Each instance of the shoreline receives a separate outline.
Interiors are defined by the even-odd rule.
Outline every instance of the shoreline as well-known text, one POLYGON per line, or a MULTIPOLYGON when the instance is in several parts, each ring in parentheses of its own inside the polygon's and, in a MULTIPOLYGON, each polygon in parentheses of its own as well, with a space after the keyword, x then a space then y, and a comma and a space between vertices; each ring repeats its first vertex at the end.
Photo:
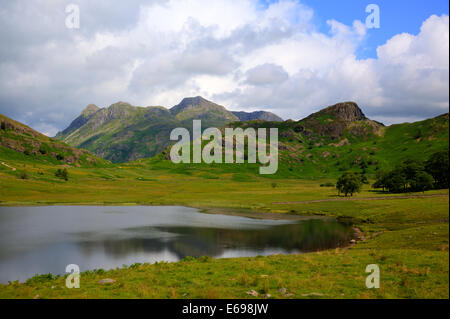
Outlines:
MULTIPOLYGON (((94 201, 90 202, 78 201, 74 202, 70 201, 28 201, 16 201, 0 200, 0 207, 14 207, 53 206, 182 206, 195 208, 205 210, 211 210, 222 209, 228 211, 234 210, 251 212, 253 210, 244 206, 238 208, 228 207, 198 206, 184 203, 170 202, 172 203, 163 202, 141 201, 143 202, 123 201, 114 202, 108 201, 94 201)), ((328 202, 366 201, 389 200, 412 199, 422 199, 448 197, 450 196, 449 189, 440 189, 438 190, 433 190, 433 194, 424 194, 410 193, 406 195, 402 193, 396 194, 394 193, 388 196, 384 195, 383 196, 359 197, 356 195, 352 197, 323 198, 319 199, 311 199, 300 201, 288 201, 272 202, 267 204, 274 205, 287 205, 310 204, 328 202)), ((284 215, 288 213, 270 213, 273 214, 280 214, 284 215)))
POLYGON ((0 209, 3 207, 35 207, 58 206, 62 207, 75 206, 85 206, 126 207, 138 206, 161 207, 187 207, 196 209, 205 214, 216 214, 245 217, 256 219, 279 220, 297 220, 320 219, 338 219, 334 216, 314 215, 307 215, 283 213, 277 213, 257 211, 249 208, 212 207, 197 206, 182 204, 162 204, 126 203, 99 203, 101 202, 93 203, 55 203, 57 202, 49 203, 36 202, 32 203, 18 203, 12 204, 9 203, 5 204, 0 202, 0 209))
MULTIPOLYGON (((119 207, 136 206, 147 206, 184 207, 195 208, 201 213, 244 217, 254 219, 277 220, 286 220, 301 221, 318 219, 323 220, 334 220, 341 223, 338 218, 331 216, 319 216, 297 215, 282 213, 266 213, 244 208, 237 209, 229 208, 207 207, 197 207, 185 205, 148 205, 125 203, 122 205, 94 205, 90 204, 66 205, 33 205, 11 206, 0 206, 0 207, 35 207, 58 206, 62 207, 69 206, 104 206, 111 207, 115 206, 119 207)), ((364 233, 358 228, 350 224, 353 233, 349 241, 342 245, 331 248, 322 249, 289 253, 283 253, 268 255, 262 255, 263 257, 278 256, 276 255, 287 256, 291 256, 323 252, 339 249, 345 250, 354 246, 357 242, 362 240, 358 234, 362 234, 364 238, 364 233)), ((16 280, 8 280, 8 283, 0 283, 0 287, 12 284, 12 283, 17 282, 20 284, 24 284, 29 280, 42 276, 46 276, 48 274, 36 274, 22 281, 16 280)), ((260 256, 225 257, 221 258, 206 256, 206 257, 214 260, 248 258, 255 259, 260 256)), ((176 261, 158 261, 144 264, 152 265, 160 263, 170 263, 170 264, 183 262, 184 259, 180 259, 176 261)), ((103 269, 107 272, 115 270, 122 270, 127 269, 132 265, 123 265, 122 267, 107 269, 103 269)), ((81 275, 91 273, 97 269, 88 269, 80 273, 81 275)), ((66 275, 62 274, 51 274, 55 278, 65 278, 66 275)), ((205 256, 201 256, 192 258, 199 259, 205 256)))
POLYGON ((369 210, 342 213, 343 208, 326 211, 327 216, 315 215, 309 208, 296 213, 263 211, 264 207, 259 211, 245 208, 245 204, 238 208, 186 205, 124 202, 120 203, 102 202, 80 203, 34 202, 8 203, 8 206, 133 206, 182 206, 195 208, 205 213, 236 215, 252 218, 300 219, 317 218, 329 218, 352 223, 354 242, 349 242, 339 248, 293 254, 274 255, 255 257, 214 258, 182 260, 175 262, 147 264, 136 264, 100 272, 92 270, 83 272, 83 290, 64 289, 64 277, 33 276, 27 284, 20 283, 0 284, 0 298, 32 298, 38 295, 42 298, 145 298, 205 298, 253 298, 245 293, 252 289, 263 291, 267 277, 270 282, 270 293, 275 298, 303 298, 312 291, 318 291, 330 298, 342 298, 342 290, 347 298, 380 298, 378 294, 356 286, 347 277, 358 278, 364 271, 363 265, 377 263, 384 269, 385 278, 402 276, 411 286, 418 287, 423 284, 423 276, 434 276, 427 281, 431 285, 432 280, 439 280, 441 285, 433 285, 433 290, 423 290, 411 291, 394 280, 387 279, 383 281, 384 289, 381 295, 385 298, 448 298, 448 218, 448 202, 440 197, 424 198, 410 206, 403 206, 409 201, 399 200, 391 211, 399 211, 401 220, 395 220, 396 229, 392 229, 391 214, 381 213, 378 207, 369 206, 369 210), (442 204, 434 209, 440 213, 436 216, 427 216, 430 201, 442 204), (341 286, 331 289, 319 288, 331 280, 342 282, 341 286), (111 277, 117 283, 102 285, 98 281, 111 277), (279 287, 285 287, 290 295, 278 293, 279 287), (377 216, 370 222, 363 216, 377 216), (194 284, 185 286, 186 278, 194 284), (425 259, 428 266, 423 266, 425 259))

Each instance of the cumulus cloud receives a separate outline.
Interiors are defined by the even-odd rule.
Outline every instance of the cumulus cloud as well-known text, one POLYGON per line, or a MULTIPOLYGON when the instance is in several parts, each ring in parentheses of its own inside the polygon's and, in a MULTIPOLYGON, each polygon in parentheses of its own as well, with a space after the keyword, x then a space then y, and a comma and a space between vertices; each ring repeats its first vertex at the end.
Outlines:
POLYGON ((185 96, 202 95, 235 110, 253 110, 263 108, 277 113, 283 117, 298 119, 322 107, 344 100, 355 100, 369 116, 389 122, 420 119, 448 111, 449 37, 449 16, 432 16, 423 23, 419 34, 398 34, 377 49, 377 59, 358 59, 355 54, 367 38, 367 31, 363 23, 357 20, 350 26, 334 20, 328 21, 329 33, 318 32, 313 22, 314 11, 295 0, 286 0, 263 6, 256 0, 230 1, 187 0, 121 1, 78 1, 80 8, 80 29, 66 29, 65 24, 65 6, 72 2, 67 0, 0 1, 0 39, 4 45, 0 46, 0 112, 30 125, 34 128, 52 135, 66 126, 89 102, 104 107, 122 99, 136 105, 175 105, 185 96))
POLYGON ((376 111, 382 115, 390 114, 399 115, 410 113, 414 115, 423 114, 430 117, 437 112, 448 112, 449 102, 449 16, 432 16, 424 22, 418 35, 402 34, 395 36, 377 49, 378 59, 375 66, 378 70, 379 80, 382 86, 381 94, 383 98, 376 107, 376 111), (389 109, 389 105, 395 107, 389 109))
POLYGON ((351 28, 334 21, 328 22, 332 28, 330 36, 312 33, 303 38, 290 39, 289 43, 263 48, 278 56, 274 59, 292 73, 288 80, 265 87, 254 85, 242 86, 232 91, 220 93, 216 97, 235 105, 266 105, 285 117, 297 118, 305 116, 321 107, 345 100, 352 100, 357 102, 369 116, 387 123, 418 120, 448 112, 449 104, 449 17, 445 15, 439 17, 434 15, 424 22, 418 35, 398 34, 377 49, 377 59, 356 59, 355 52, 365 33, 359 22, 355 22, 351 28), (307 48, 311 56, 304 59, 298 59, 298 55, 292 56, 290 48, 307 48))
POLYGON ((281 66, 273 64, 268 63, 261 65, 257 66, 247 71, 246 74, 247 80, 246 78, 247 83, 255 85, 265 85, 284 82, 289 77, 287 72, 281 66))

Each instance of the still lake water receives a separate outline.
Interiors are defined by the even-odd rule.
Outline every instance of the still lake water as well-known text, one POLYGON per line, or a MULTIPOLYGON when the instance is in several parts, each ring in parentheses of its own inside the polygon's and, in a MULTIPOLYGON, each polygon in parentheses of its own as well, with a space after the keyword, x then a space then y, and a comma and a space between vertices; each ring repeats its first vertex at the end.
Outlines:
POLYGON ((177 261, 187 256, 210 256, 216 258, 295 253, 336 247, 347 243, 351 235, 351 231, 349 227, 332 220, 315 219, 299 221, 254 219, 243 217, 201 213, 197 209, 175 206, 47 206, 43 207, 0 207, 0 283, 16 280, 24 281, 36 274, 64 274, 67 264, 78 264, 81 271, 103 268, 108 269, 129 265, 138 262, 177 261))

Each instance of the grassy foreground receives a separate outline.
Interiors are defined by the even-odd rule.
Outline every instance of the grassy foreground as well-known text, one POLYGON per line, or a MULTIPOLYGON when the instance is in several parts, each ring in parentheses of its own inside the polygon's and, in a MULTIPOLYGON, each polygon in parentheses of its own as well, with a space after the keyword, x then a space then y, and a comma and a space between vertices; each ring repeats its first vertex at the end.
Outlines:
POLYGON ((0 164, 0 205, 110 204, 115 205, 184 205, 203 208, 211 212, 226 213, 230 211, 248 214, 252 212, 304 215, 327 215, 350 221, 363 232, 366 239, 347 249, 339 249, 299 255, 278 255, 266 257, 219 259, 203 258, 172 263, 133 265, 123 269, 91 271, 81 274, 81 289, 66 289, 64 277, 37 276, 22 284, 0 285, 0 298, 258 298, 246 293, 255 289, 259 297, 282 298, 449 298, 449 207, 448 190, 427 192, 423 195, 442 195, 433 197, 422 197, 422 193, 409 195, 418 197, 406 199, 373 191, 368 186, 356 197, 393 197, 388 199, 350 201, 337 197, 335 189, 319 185, 331 180, 270 179, 259 176, 250 177, 244 173, 232 173, 201 170, 180 171, 176 173, 162 169, 153 169, 137 163, 105 168, 70 168, 70 180, 66 182, 54 176, 55 167, 18 162, 7 162, 15 170, 0 164), (380 289, 367 289, 365 285, 366 276, 365 269, 368 264, 378 264, 380 268, 380 289), (16 176, 19 170, 26 170, 29 176, 24 181, 16 176), (97 281, 107 278, 115 279, 113 284, 101 284, 97 281), (321 199, 334 201, 297 203, 321 199))

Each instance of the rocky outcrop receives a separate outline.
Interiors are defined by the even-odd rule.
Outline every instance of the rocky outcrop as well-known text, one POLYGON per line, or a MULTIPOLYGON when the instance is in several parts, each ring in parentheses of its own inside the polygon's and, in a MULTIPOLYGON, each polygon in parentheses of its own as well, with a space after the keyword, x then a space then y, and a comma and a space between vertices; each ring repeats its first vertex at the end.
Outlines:
POLYGON ((338 119, 351 122, 356 121, 362 121, 367 119, 367 118, 359 107, 355 102, 342 102, 328 107, 320 111, 319 113, 331 115, 338 119))
POLYGON ((221 126, 232 121, 238 121, 239 118, 222 106, 207 100, 200 96, 194 97, 184 98, 179 104, 174 106, 170 109, 170 113, 176 117, 179 121, 191 121, 194 119, 200 119, 207 125, 221 126))
POLYGON ((98 111, 100 108, 94 104, 90 104, 86 106, 81 113, 81 115, 88 117, 98 111))
POLYGON ((385 125, 367 118, 359 107, 355 102, 342 102, 328 107, 310 115, 298 122, 309 130, 306 130, 321 136, 327 136, 333 138, 338 138, 346 132, 356 136, 368 136, 374 134, 379 135, 385 125))
POLYGON ((233 114, 238 117, 240 121, 260 120, 269 121, 281 122, 284 120, 283 119, 273 113, 265 111, 244 112, 243 111, 237 112, 239 111, 234 111, 233 114))
POLYGON ((89 105, 85 107, 79 116, 73 121, 71 123, 66 129, 61 132, 60 132, 56 135, 57 139, 58 137, 63 135, 67 135, 73 132, 87 123, 92 116, 100 109, 99 107, 93 104, 89 104, 89 105))

